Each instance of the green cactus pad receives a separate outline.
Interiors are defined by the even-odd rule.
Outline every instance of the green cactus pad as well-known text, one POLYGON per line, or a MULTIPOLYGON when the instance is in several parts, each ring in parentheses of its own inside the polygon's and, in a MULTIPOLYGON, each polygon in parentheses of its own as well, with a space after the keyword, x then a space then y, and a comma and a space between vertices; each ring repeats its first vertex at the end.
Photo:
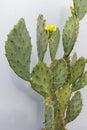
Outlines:
POLYGON ((46 121, 45 126, 46 126, 46 130, 50 130, 52 127, 52 121, 53 123, 52 119, 53 111, 53 107, 50 105, 49 105, 47 110, 45 111, 47 111, 46 114, 48 114, 44 117, 46 117, 46 121))
POLYGON ((66 82, 68 74, 68 70, 67 65, 64 59, 62 58, 58 60, 56 60, 54 61, 51 66, 51 69, 53 73, 53 84, 52 82, 54 90, 58 90, 61 86, 62 87, 65 82, 66 82))
POLYGON ((82 57, 80 57, 73 66, 71 66, 70 74, 71 72, 70 83, 71 83, 75 82, 82 74, 84 72, 85 64, 85 59, 82 57))
POLYGON ((82 108, 82 103, 81 94, 82 93, 79 92, 75 93, 75 94, 72 98, 68 105, 68 107, 66 113, 66 120, 65 118, 66 123, 68 123, 74 120, 80 113, 82 108))
POLYGON ((58 101, 58 110, 60 114, 64 114, 65 110, 70 99, 71 94, 71 90, 68 84, 66 85, 65 85, 61 88, 57 91, 59 92, 56 92, 56 96, 58 101))
POLYGON ((81 20, 85 15, 87 12, 87 0, 73 0, 74 6, 75 10, 74 8, 76 16, 81 20))
POLYGON ((72 50, 77 39, 79 28, 79 22, 77 18, 76 20, 76 17, 71 16, 71 18, 70 16, 68 20, 67 20, 63 30, 62 40, 63 40, 64 53, 66 53, 63 55, 68 56, 72 50))
POLYGON ((72 57, 71 60, 71 64, 70 62, 71 66, 75 65, 75 64, 77 60, 77 56, 76 52, 75 52, 72 57))
POLYGON ((45 21, 43 15, 39 15, 38 17, 37 24, 37 51, 39 60, 42 61, 44 57, 45 53, 47 49, 48 41, 49 34, 45 29, 45 21))
POLYGON ((52 74, 48 67, 46 66, 47 65, 42 62, 39 62, 33 69, 31 76, 31 81, 33 89, 35 90, 44 96, 47 95, 47 96, 51 93, 49 92, 53 89, 51 88, 52 86, 52 81, 51 83, 52 78, 52 74))
POLYGON ((58 28, 57 29, 57 30, 53 32, 50 33, 49 45, 49 49, 51 58, 51 60, 54 60, 55 58, 58 47, 60 38, 60 32, 58 28))
POLYGON ((54 124, 54 130, 66 130, 64 128, 64 124, 62 119, 58 114, 57 112, 55 117, 54 124))
POLYGON ((46 130, 53 130, 52 127, 52 126, 54 122, 54 102, 51 97, 51 96, 47 97, 45 99, 45 123, 44 121, 46 128, 46 130))
POLYGON ((18 22, 17 25, 14 26, 13 31, 12 29, 8 36, 8 38, 5 45, 6 52, 6 56, 8 60, 9 64, 16 74, 23 79, 29 81, 30 75, 30 59, 32 46, 31 45, 31 39, 29 35, 29 33, 26 28, 25 24, 24 19, 21 18, 18 22))
POLYGON ((87 86, 87 72, 83 73, 82 75, 78 80, 72 87, 72 91, 76 91, 84 87, 85 87, 86 84, 87 86))

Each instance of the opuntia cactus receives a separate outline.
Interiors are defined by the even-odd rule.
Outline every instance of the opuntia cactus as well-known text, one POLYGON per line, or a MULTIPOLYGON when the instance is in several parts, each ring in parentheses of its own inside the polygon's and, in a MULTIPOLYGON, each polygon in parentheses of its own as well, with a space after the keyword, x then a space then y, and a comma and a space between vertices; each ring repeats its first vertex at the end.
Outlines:
POLYGON ((30 35, 27 29, 23 18, 18 21, 18 22, 11 31, 8 35, 8 36, 7 40, 5 44, 6 56, 8 60, 9 64, 16 74, 23 79, 30 82, 33 89, 40 94, 45 97, 45 118, 44 122, 45 126, 46 127, 41 130, 66 130, 66 124, 72 121, 80 114, 82 107, 82 98, 81 94, 78 90, 86 86, 87 84, 87 72, 85 68, 87 61, 87 59, 83 57, 78 58, 76 53, 74 53, 72 57, 71 54, 77 39, 79 31, 80 22, 87 12, 87 0, 73 0, 73 5, 75 6, 70 6, 70 8, 72 16, 68 18, 68 19, 65 24, 63 31, 62 40, 63 41, 64 55, 62 58, 56 58, 56 55, 59 43, 60 37, 60 33, 59 28, 54 25, 46 25, 46 20, 45 20, 43 15, 39 14, 37 21, 37 46, 38 62, 33 69, 32 72, 30 71, 31 53, 32 48, 30 35), (49 51, 51 60, 51 64, 47 65, 44 61, 44 57, 47 50, 47 47, 49 47, 49 51))

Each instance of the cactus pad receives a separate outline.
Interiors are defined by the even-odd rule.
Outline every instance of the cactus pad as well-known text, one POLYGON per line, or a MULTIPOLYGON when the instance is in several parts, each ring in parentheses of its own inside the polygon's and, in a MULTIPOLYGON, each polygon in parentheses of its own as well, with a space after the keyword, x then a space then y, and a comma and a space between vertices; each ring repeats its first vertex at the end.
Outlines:
POLYGON ((51 59, 52 60, 56 59, 55 58, 58 47, 60 38, 60 33, 58 28, 57 27, 56 31, 55 31, 51 33, 50 32, 49 44, 49 48, 51 59))
POLYGON ((77 18, 76 20, 76 17, 71 16, 71 18, 70 16, 68 20, 67 20, 63 30, 63 34, 62 37, 64 50, 65 56, 68 56, 72 50, 77 39, 79 28, 79 22, 77 18))
POLYGON ((46 119, 45 127, 46 125, 46 130, 50 130, 52 128, 52 124, 53 120, 52 122, 53 118, 52 116, 53 114, 53 108, 51 104, 50 106, 49 104, 48 109, 46 109, 46 117, 45 115, 46 119))
POLYGON ((54 124, 54 130, 65 130, 64 127, 64 123, 62 119, 58 114, 57 112, 55 117, 54 124))
POLYGON ((82 75, 74 85, 73 84, 72 90, 75 91, 76 91, 86 86, 84 85, 87 85, 87 72, 83 73, 82 75))
POLYGON ((51 83, 52 78, 51 74, 52 76, 52 74, 48 67, 46 66, 47 65, 42 62, 39 62, 33 69, 31 76, 31 83, 35 85, 33 85, 33 89, 34 89, 38 92, 44 96, 45 95, 49 95, 51 90, 53 89, 51 88, 52 86, 52 81, 51 83))
POLYGON ((37 51, 39 60, 42 61, 44 57, 45 53, 47 49, 48 41, 49 34, 45 29, 46 24, 45 26, 45 19, 44 21, 43 15, 39 15, 38 17, 37 24, 37 51))
POLYGON ((73 0, 75 11, 76 16, 81 20, 85 15, 87 12, 87 0, 73 0))
POLYGON ((76 63, 77 59, 77 55, 78 54, 74 53, 71 59, 71 66, 72 66, 76 63))
POLYGON ((56 96, 58 101, 58 110, 60 114, 64 114, 65 110, 70 99, 71 94, 71 90, 68 84, 66 85, 65 85, 61 88, 57 91, 59 92, 56 92, 56 96))
POLYGON ((68 107, 66 113, 66 120, 65 118, 66 122, 67 123, 68 123, 74 120, 80 113, 82 108, 82 104, 81 93, 80 92, 76 92, 74 96, 72 98, 68 105, 68 107))
POLYGON ((68 73, 67 65, 64 59, 62 58, 58 60, 56 60, 54 61, 51 67, 51 69, 53 73, 53 87, 56 91, 57 90, 61 87, 62 87, 65 82, 66 82, 68 73))
POLYGON ((8 36, 8 38, 5 45, 6 52, 6 56, 8 60, 9 64, 14 71, 17 75, 25 80, 29 81, 30 75, 30 64, 31 48, 32 48, 31 43, 31 39, 25 25, 24 19, 20 19, 18 23, 16 23, 18 24, 14 26, 13 31, 12 29, 8 36))
POLYGON ((72 67, 71 65, 71 70, 70 74, 71 72, 70 83, 71 83, 75 82, 82 74, 84 72, 85 64, 85 59, 82 57, 80 57, 72 67))

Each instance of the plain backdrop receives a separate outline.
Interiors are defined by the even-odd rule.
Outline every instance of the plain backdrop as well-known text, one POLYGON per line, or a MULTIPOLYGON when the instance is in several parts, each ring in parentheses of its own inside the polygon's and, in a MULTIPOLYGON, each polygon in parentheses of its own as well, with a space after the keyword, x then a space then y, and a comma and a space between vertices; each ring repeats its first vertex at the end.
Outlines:
MULTIPOLYGON (((9 32, 21 17, 25 18, 26 25, 29 31, 32 38, 32 42, 33 48, 32 53, 32 58, 31 69, 37 62, 36 41, 36 26, 37 18, 39 14, 43 14, 49 24, 56 24, 60 29, 62 35, 62 30, 67 19, 71 14, 69 8, 70 5, 72 5, 72 0, 0 0, 0 130, 41 130, 42 127, 43 129, 44 111, 44 98, 32 90, 30 84, 19 78, 13 71, 9 66, 8 62, 5 56, 5 49, 4 49, 6 38, 7 40, 7 35, 9 32)), ((67 125, 67 129, 70 130, 87 130, 87 87, 85 87, 85 88, 81 90, 83 99, 83 108, 80 115, 78 116, 76 120, 67 125)), ((76 51, 78 56, 82 56, 87 57, 87 16, 85 16, 83 20, 80 23, 80 31, 78 39, 73 51, 76 51)), ((63 55, 63 50, 61 41, 60 40, 60 45, 58 51, 57 56, 60 57, 63 55)), ((46 55, 45 59, 48 63, 50 62, 49 55, 46 55)))

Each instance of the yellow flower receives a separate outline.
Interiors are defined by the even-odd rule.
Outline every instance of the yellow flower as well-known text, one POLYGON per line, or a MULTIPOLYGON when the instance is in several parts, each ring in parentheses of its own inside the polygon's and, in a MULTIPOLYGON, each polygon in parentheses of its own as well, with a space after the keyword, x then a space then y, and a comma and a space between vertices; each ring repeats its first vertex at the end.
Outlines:
POLYGON ((74 7, 72 6, 70 6, 70 10, 73 11, 74 11, 74 7))
POLYGON ((56 31, 57 27, 54 25, 47 25, 45 28, 46 31, 52 32, 56 31))

